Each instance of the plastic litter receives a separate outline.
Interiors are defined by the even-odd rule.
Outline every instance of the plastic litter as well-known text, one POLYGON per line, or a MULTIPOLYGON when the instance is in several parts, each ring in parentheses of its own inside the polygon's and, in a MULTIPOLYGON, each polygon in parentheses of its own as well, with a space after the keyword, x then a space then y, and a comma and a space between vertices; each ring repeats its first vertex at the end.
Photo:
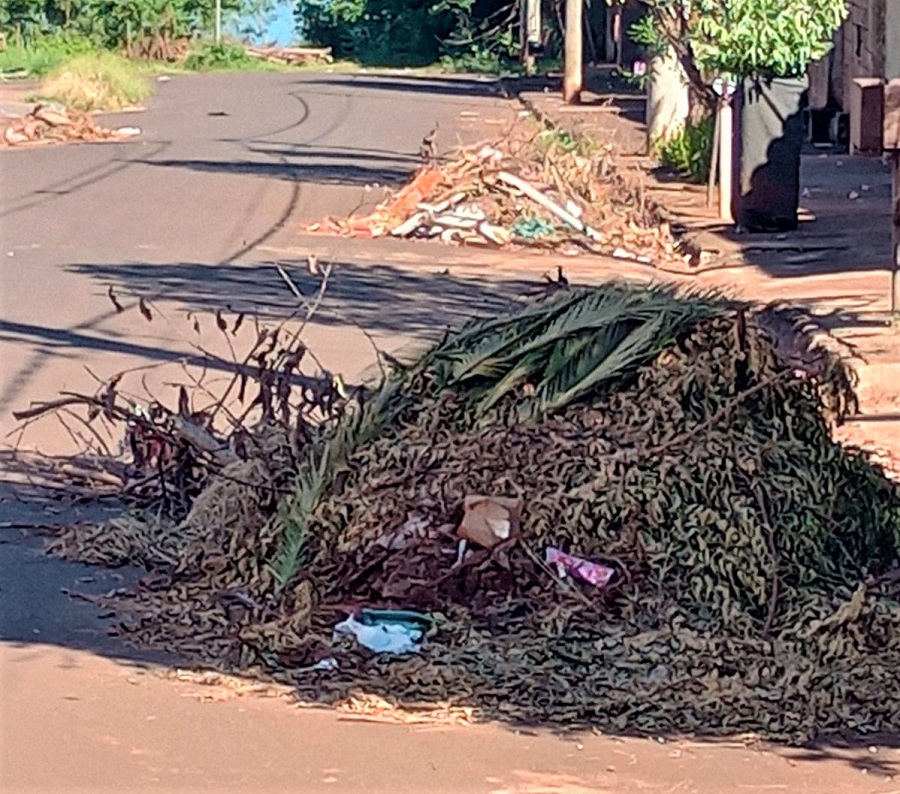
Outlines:
POLYGON ((606 566, 586 560, 577 556, 568 554, 555 547, 548 547, 545 551, 545 561, 556 569, 558 575, 562 578, 569 576, 576 578, 600 588, 605 587, 611 580, 616 571, 606 566))
POLYGON ((525 217, 516 221, 512 228, 512 233, 517 237, 525 239, 539 239, 553 236, 556 231, 554 226, 538 218, 532 217, 525 217))
POLYGON ((358 618, 352 615, 334 627, 333 640, 337 641, 343 636, 353 636, 360 645, 376 653, 388 653, 401 655, 418 653, 421 649, 421 643, 430 621, 428 617, 415 612, 384 610, 362 610, 358 618))
POLYGON ((297 672, 330 672, 339 669, 339 664, 336 658, 332 657, 327 657, 311 665, 297 669, 297 672))

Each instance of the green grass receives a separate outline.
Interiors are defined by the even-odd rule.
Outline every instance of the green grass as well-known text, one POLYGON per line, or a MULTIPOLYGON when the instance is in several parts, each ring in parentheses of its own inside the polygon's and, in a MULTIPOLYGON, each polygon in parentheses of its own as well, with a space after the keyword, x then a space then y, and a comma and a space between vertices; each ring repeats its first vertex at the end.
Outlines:
POLYGON ((43 77, 73 57, 94 51, 96 47, 89 40, 75 36, 58 34, 33 39, 26 44, 9 41, 5 49, 0 50, 0 74, 21 74, 28 77, 43 77))
POLYGON ((145 74, 145 68, 114 53, 102 51, 95 51, 73 57, 49 73, 43 81, 39 93, 40 98, 56 101, 68 107, 86 111, 117 110, 140 105, 152 92, 152 87, 145 74))

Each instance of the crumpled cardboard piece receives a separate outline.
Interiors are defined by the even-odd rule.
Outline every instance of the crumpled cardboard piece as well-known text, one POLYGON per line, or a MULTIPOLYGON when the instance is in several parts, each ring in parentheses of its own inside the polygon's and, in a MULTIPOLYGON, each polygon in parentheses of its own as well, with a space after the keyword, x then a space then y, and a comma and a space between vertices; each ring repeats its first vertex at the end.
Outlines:
POLYGON ((467 495, 464 500, 465 513, 457 532, 458 536, 486 548, 491 548, 517 534, 519 530, 523 503, 520 498, 499 497, 482 495, 467 495))

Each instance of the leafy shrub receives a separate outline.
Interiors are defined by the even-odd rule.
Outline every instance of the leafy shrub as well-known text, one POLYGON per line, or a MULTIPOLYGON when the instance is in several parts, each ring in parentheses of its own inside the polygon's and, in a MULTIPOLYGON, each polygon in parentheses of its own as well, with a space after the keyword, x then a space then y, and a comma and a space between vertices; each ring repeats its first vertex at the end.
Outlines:
POLYGON ((653 144, 653 151, 661 166, 677 171, 682 176, 693 182, 704 182, 708 179, 711 166, 714 125, 714 118, 709 116, 698 122, 688 121, 685 125, 672 135, 653 144))
POLYGON ((115 110, 137 105, 152 93, 151 86, 138 66, 120 56, 107 52, 96 52, 77 56, 51 72, 42 83, 40 93, 41 97, 59 102, 69 107, 87 111, 102 110, 115 110))
POLYGON ((698 97, 707 107, 712 108, 718 100, 710 82, 717 77, 728 77, 734 80, 803 76, 810 64, 826 55, 832 47, 834 34, 848 13, 845 0, 643 0, 648 15, 630 30, 631 37, 654 54, 670 50, 676 55, 698 97))
POLYGON ((518 6, 510 0, 370 0, 311 0, 297 4, 298 24, 309 40, 332 47, 335 56, 373 65, 418 66, 440 62, 447 70, 497 71, 518 53, 518 6))
POLYGON ((216 70, 250 70, 264 68, 268 65, 249 56, 243 47, 228 43, 215 44, 205 43, 193 50, 184 61, 183 65, 186 69, 199 71, 216 70))
POLYGON ((797 77, 805 74, 809 64, 823 57, 832 48, 832 37, 847 15, 845 0, 705 0, 701 0, 695 30, 695 50, 698 62, 703 63, 712 71, 738 77, 797 77))
POLYGON ((95 49, 93 43, 87 38, 72 34, 57 33, 53 34, 34 36, 26 43, 23 37, 15 36, 8 41, 6 48, 0 51, 0 72, 15 72, 22 71, 33 77, 42 77, 74 56, 87 53, 95 49))

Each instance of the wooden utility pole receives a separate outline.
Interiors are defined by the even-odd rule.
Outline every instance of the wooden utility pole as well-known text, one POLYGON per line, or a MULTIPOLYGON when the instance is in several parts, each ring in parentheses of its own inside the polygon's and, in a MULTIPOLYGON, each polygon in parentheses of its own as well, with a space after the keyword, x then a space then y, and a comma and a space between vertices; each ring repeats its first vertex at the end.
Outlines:
POLYGON ((581 100, 581 94, 583 86, 583 24, 584 4, 583 0, 566 0, 565 27, 565 67, 563 91, 564 101, 568 104, 579 104, 581 100))
POLYGON ((534 67, 534 60, 529 43, 529 19, 530 7, 533 0, 519 0, 519 5, 520 13, 519 17, 520 23, 520 61, 525 69, 526 73, 531 74, 534 67))
POLYGON ((883 149, 890 157, 892 168, 892 239, 890 297, 890 309, 892 316, 900 311, 900 79, 893 79, 885 85, 884 108, 883 149))

